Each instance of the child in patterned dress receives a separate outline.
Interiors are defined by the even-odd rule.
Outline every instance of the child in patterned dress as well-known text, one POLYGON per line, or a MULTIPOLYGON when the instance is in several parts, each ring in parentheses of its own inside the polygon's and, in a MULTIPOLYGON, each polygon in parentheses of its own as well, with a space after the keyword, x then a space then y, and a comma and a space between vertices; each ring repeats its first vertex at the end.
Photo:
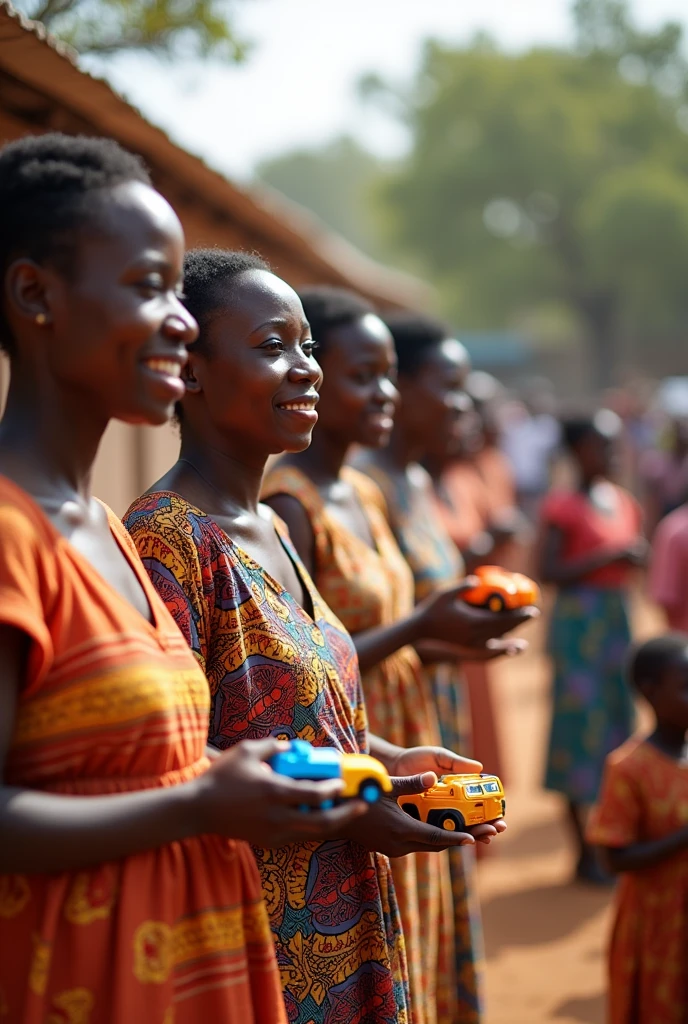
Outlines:
POLYGON ((608 1021, 612 1024, 684 1024, 688 1019, 688 818, 688 764, 685 739, 688 728, 688 634, 673 633, 650 640, 635 650, 630 663, 630 677, 634 686, 650 704, 656 717, 655 731, 646 738, 633 737, 608 757, 600 800, 592 815, 587 830, 587 840, 600 846, 610 869, 621 874, 617 898, 617 911, 610 948, 610 989, 608 1021))

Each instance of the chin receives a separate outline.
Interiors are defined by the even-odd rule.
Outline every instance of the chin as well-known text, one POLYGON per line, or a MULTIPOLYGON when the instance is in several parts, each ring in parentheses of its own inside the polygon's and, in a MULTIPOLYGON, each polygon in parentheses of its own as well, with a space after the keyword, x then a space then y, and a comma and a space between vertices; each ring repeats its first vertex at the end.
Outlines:
POLYGON ((163 425, 171 420, 174 414, 174 404, 162 406, 146 406, 145 408, 131 409, 120 411, 112 411, 110 418, 121 421, 133 426, 159 426, 163 425))
POLYGON ((312 440, 312 430, 307 433, 299 436, 292 436, 288 438, 282 438, 277 444, 280 446, 275 448, 274 454, 297 454, 304 451, 310 447, 312 440))

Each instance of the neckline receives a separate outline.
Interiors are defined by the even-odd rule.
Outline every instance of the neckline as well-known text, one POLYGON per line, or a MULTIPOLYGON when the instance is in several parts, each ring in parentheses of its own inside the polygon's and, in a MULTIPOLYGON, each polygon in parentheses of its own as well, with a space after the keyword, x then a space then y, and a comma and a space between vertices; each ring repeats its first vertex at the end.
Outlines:
MULTIPOLYGON (((336 530, 343 534, 348 538, 352 538, 367 551, 383 561, 383 556, 375 527, 358 491, 355 477, 349 474, 352 469, 354 474, 358 472, 352 467, 344 466, 339 478, 349 483, 352 489, 355 501, 361 514, 368 526, 372 545, 351 530, 330 511, 326 502, 317 486, 308 478, 304 471, 294 466, 286 466, 282 469, 294 472, 301 478, 316 500, 320 508, 320 512, 336 530)), ((290 494, 298 500, 298 494, 290 494)))
POLYGON ((24 503, 30 507, 34 515, 39 519, 44 530, 48 532, 57 543, 65 547, 72 560, 82 564, 100 585, 113 594, 120 603, 143 623, 148 631, 159 637, 162 626, 156 592, 140 559, 132 557, 132 553, 113 528, 112 518, 117 518, 110 508, 99 499, 95 498, 105 512, 109 531, 118 549, 134 573, 142 589, 151 614, 151 621, 112 585, 94 565, 53 523, 34 497, 8 477, 0 473, 0 485, 7 486, 18 494, 24 503))
POLYGON ((295 606, 313 625, 317 625, 319 607, 318 592, 296 553, 291 551, 289 546, 277 527, 275 513, 270 509, 274 531, 283 549, 290 560, 305 592, 309 595, 313 610, 312 616, 286 587, 274 578, 271 573, 237 543, 219 524, 213 516, 207 513, 178 492, 169 490, 160 490, 145 493, 142 498, 170 497, 180 501, 190 510, 209 521, 222 538, 240 558, 244 562, 256 567, 276 594, 282 598, 285 594, 295 606))

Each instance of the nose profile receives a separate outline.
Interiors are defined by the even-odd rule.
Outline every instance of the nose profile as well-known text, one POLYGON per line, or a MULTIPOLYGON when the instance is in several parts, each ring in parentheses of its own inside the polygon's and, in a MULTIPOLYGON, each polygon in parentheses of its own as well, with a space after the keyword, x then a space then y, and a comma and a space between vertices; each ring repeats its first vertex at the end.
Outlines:
POLYGON ((163 323, 163 333, 172 340, 181 341, 187 345, 195 341, 199 333, 199 327, 196 321, 189 311, 177 300, 177 308, 167 315, 163 323))

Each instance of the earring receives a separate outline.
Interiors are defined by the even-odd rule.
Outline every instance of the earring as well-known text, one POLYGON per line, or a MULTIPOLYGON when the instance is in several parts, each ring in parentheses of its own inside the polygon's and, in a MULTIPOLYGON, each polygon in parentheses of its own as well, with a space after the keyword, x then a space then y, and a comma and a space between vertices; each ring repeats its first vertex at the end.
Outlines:
POLYGON ((44 326, 47 322, 47 317, 45 313, 41 312, 35 316, 35 323, 40 326, 44 326))

